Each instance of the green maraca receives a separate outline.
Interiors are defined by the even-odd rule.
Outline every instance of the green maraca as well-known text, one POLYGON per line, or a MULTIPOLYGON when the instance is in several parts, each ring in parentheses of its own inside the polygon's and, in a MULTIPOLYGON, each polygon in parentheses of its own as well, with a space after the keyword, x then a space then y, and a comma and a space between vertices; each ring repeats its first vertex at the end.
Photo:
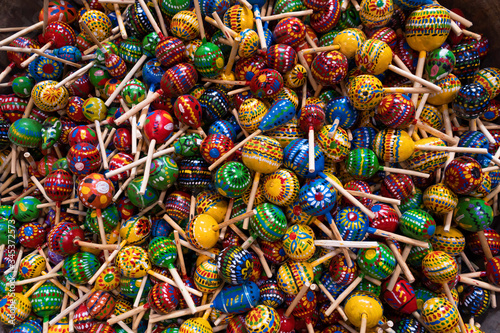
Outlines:
POLYGON ((32 307, 33 312, 38 316, 43 318, 43 333, 47 333, 49 325, 48 326, 49 317, 58 313, 62 305, 63 293, 61 290, 51 283, 47 282, 39 288, 31 295, 30 299, 32 307))
POLYGON ((11 142, 17 146, 21 147, 30 148, 37 148, 42 140, 42 127, 40 123, 32 119, 26 118, 22 118, 15 121, 9 128, 8 133, 8 137, 11 142))
POLYGON ((470 197, 464 197, 459 199, 459 201, 454 211, 453 219, 457 223, 459 227, 469 232, 477 232, 484 253, 487 260, 489 260, 493 258, 491 251, 484 233, 484 229, 488 228, 492 224, 494 216, 492 207, 486 202, 483 199, 470 197))
POLYGON ((361 249, 358 255, 357 260, 358 266, 362 272, 371 277, 375 279, 382 280, 386 278, 393 273, 396 266, 396 260, 393 254, 390 250, 388 246, 382 243, 378 243, 379 247, 375 248, 361 249))
POLYGON ((62 270, 64 275, 71 283, 78 284, 84 284, 88 282, 97 271, 101 265, 99 261, 95 255, 91 253, 87 252, 78 252, 69 257, 65 259, 64 264, 62 270))
POLYGON ((365 148, 358 148, 352 150, 345 161, 345 166, 348 173, 356 179, 368 179, 375 175, 379 171, 389 172, 427 178, 431 177, 429 174, 408 170, 403 169, 380 166, 377 156, 372 150, 365 148))
POLYGON ((188 293, 182 280, 174 265, 174 263, 177 258, 177 248, 173 240, 166 237, 156 237, 150 242, 148 251, 151 262, 158 267, 167 268, 171 274, 186 303, 193 314, 196 312, 196 307, 190 294, 188 293))
POLYGON ((41 204, 40 200, 31 196, 27 196, 15 202, 12 208, 12 212, 15 219, 21 222, 30 222, 36 220, 40 215, 41 210, 36 207, 41 204))
POLYGON ((14 93, 15 94, 19 97, 24 98, 28 98, 31 96, 31 92, 34 87, 35 83, 33 79, 29 77, 25 76, 17 76, 12 82, 12 86, 11 86, 14 93))
POLYGON ((165 155, 152 160, 150 175, 148 182, 149 186, 150 185, 155 189, 162 191, 166 190, 175 183, 178 176, 179 170, 178 166, 174 159, 167 155, 165 155))
POLYGON ((149 184, 147 186, 143 195, 142 196, 139 192, 142 186, 143 181, 145 177, 141 176, 136 178, 130 182, 127 188, 127 195, 133 205, 142 209, 146 208, 155 202, 159 199, 159 195, 156 189, 149 184))
POLYGON ((41 132, 42 130, 42 144, 41 148, 45 150, 50 148, 54 146, 57 142, 61 136, 62 132, 62 122, 56 117, 49 117, 43 122, 41 132))
POLYGON ((257 237, 263 240, 271 242, 279 240, 284 236, 287 228, 287 220, 285 215, 279 207, 269 203, 264 203, 259 205, 255 208, 256 214, 250 218, 250 233, 251 235, 242 246, 245 249, 256 240, 257 237))

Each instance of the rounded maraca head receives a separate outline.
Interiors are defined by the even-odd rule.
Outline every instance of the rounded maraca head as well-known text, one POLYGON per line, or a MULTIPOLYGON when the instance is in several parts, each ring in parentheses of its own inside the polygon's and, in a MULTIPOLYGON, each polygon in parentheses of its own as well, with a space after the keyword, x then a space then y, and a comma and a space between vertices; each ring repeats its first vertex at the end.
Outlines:
POLYGON ((315 131, 319 131, 322 126, 324 125, 325 121, 325 113, 323 109, 319 105, 315 104, 307 104, 300 109, 298 124, 302 131, 308 133, 311 128, 315 131))
POLYGON ((177 257, 177 249, 174 241, 166 237, 155 237, 149 244, 148 251, 151 262, 156 266, 166 268, 174 268, 174 263, 177 257))
POLYGON ((305 38, 306 34, 306 28, 303 22, 299 19, 295 17, 289 17, 280 20, 277 24, 273 32, 273 36, 275 41, 280 44, 284 44, 289 45, 293 47, 297 47, 305 38))
MULTIPOLYGON (((491 99, 495 98, 499 93, 500 85, 498 84, 500 77, 500 73, 498 69, 490 67, 491 68, 484 68, 479 70, 476 74, 474 78, 474 83, 477 83, 483 86, 488 92, 491 99)), ((493 102, 489 105, 493 105, 493 102)))
POLYGON ((73 223, 67 222, 60 222, 60 223, 52 227, 48 235, 47 239, 49 248, 52 252, 65 256, 71 255, 76 253, 81 249, 78 245, 74 243, 74 240, 83 240, 85 239, 83 231, 78 225, 73 223))
MULTIPOLYGON (((484 235, 486 238, 493 255, 496 256, 500 251, 500 235, 497 231, 493 229, 488 227, 483 230, 484 235)), ((467 245, 473 254, 478 255, 484 255, 478 233, 472 233, 467 236, 467 245)), ((18 232, 19 234, 19 229, 18 232)))
POLYGON ((239 314, 247 312, 259 304, 260 292, 259 287, 254 282, 248 281, 238 285, 226 285, 213 301, 213 307, 223 313, 239 314))
POLYGON ((368 218, 358 207, 344 207, 337 212, 336 220, 342 239, 349 241, 362 241, 366 235, 367 229, 369 225, 368 218))
POLYGON ((493 211, 491 206, 482 199, 469 197, 460 198, 454 213, 454 219, 458 225, 458 226, 467 231, 472 232, 482 231, 483 230, 491 225, 493 221, 493 211))
POLYGON ((466 120, 475 119, 480 116, 488 110, 490 103, 490 99, 488 91, 481 85, 477 83, 473 83, 471 84, 463 85, 460 89, 453 103, 453 109, 458 117, 466 120))
POLYGON ((88 310, 85 304, 86 303, 82 303, 76 310, 74 314, 74 321, 75 329, 78 331, 84 332, 88 332, 90 329, 97 321, 92 318, 88 312, 88 310))
POLYGON ((422 271, 425 276, 432 282, 441 284, 446 283, 455 279, 458 272, 458 266, 455 260, 451 256, 444 252, 440 251, 432 251, 423 258, 422 265, 422 271))
POLYGON ((365 148, 352 149, 345 162, 346 171, 352 176, 356 179, 369 179, 379 171, 380 167, 377 156, 375 154, 372 150, 365 148))
MULTIPOLYGON (((338 2, 333 1, 326 4, 324 10, 319 11, 312 14, 310 18, 311 24, 311 28, 316 32, 321 33, 325 33, 330 31, 336 26, 340 19, 341 15, 341 8, 338 2)), ((303 3, 300 1, 296 4, 300 6, 300 9, 294 9, 297 10, 303 9, 303 3)), ((290 4, 290 2, 284 2, 282 3, 290 4)), ((291 7, 289 10, 295 11, 291 7)), ((277 8, 279 2, 277 2, 277 8)))
POLYGON ((411 314, 418 309, 417 305, 417 301, 414 289, 406 280, 399 278, 396 283, 392 290, 387 289, 388 283, 390 282, 386 281, 383 285, 383 289, 382 293, 385 301, 394 309, 405 314, 411 314))
POLYGON ((142 71, 143 81, 149 85, 155 85, 155 87, 158 87, 165 72, 165 71, 160 65, 160 64, 156 58, 147 61, 144 65, 142 71))
POLYGON ((71 282, 77 284, 84 284, 88 282, 91 278, 97 271, 100 266, 100 262, 94 254, 87 252, 78 252, 65 259, 62 271, 65 277, 71 282))
POLYGON ((372 75, 360 75, 349 80, 348 88, 348 96, 350 101, 355 108, 359 110, 370 110, 374 108, 379 104, 382 99, 383 95, 383 87, 381 81, 372 75))
POLYGON ((302 187, 299 193, 298 199, 305 213, 311 215, 316 216, 323 215, 332 210, 336 203, 337 199, 337 190, 325 179, 321 178, 317 178, 302 187))
POLYGON ((435 213, 442 214, 450 212, 454 210, 458 203, 458 196, 448 187, 444 183, 439 183, 430 186, 425 190, 423 196, 423 200, 424 206, 430 210, 435 213))
POLYGON ((19 243, 26 248, 30 249, 34 249, 41 245, 45 242, 46 234, 46 229, 42 227, 42 225, 37 222, 28 222, 19 227, 17 231, 19 243))
POLYGON ((337 130, 332 138, 329 137, 329 133, 333 126, 334 125, 324 125, 318 132, 316 136, 316 142, 322 152, 333 162, 338 162, 342 161, 346 159, 350 151, 351 145, 347 131, 340 127, 337 128, 337 130))
POLYGON ((27 297, 20 293, 12 293, 14 294, 9 294, 0 299, 0 322, 6 325, 18 325, 27 319, 31 312, 32 308, 30 300, 27 297))
POLYGON ((262 69, 255 74, 250 81, 249 85, 250 87, 250 91, 258 98, 272 98, 280 92, 284 85, 283 78, 279 72, 273 69, 262 69))
POLYGON ((114 266, 110 266, 105 268, 98 276, 95 282, 95 288, 98 290, 111 291, 120 286, 120 274, 118 268, 114 266))
POLYGON ((455 56, 452 51, 444 48, 439 48, 434 50, 427 55, 425 66, 425 71, 427 74, 430 81, 434 82, 443 78, 449 75, 453 70, 455 66, 456 60, 455 56))
POLYGON ((88 311, 89 315, 93 317, 94 319, 103 321, 109 318, 111 314, 113 314, 116 302, 113 296, 109 292, 98 290, 91 293, 90 297, 87 299, 86 304, 88 311))
POLYGON ((407 160, 412 154, 414 150, 414 143, 413 141, 406 131, 391 129, 386 129, 379 132, 375 137, 373 144, 373 150, 379 158, 386 162, 395 163, 407 160))
POLYGON ((419 209, 410 209, 403 213, 403 214, 400 218, 399 226, 402 233, 412 238, 420 240, 424 240, 429 239, 434 235, 436 228, 436 223, 434 219, 430 214, 423 210, 419 209))
POLYGON ((362 249, 358 254, 357 261, 359 267, 362 272, 376 279, 382 280, 388 277, 394 270, 396 266, 396 260, 394 256, 390 250, 388 246, 382 243, 378 243, 379 246, 376 248, 362 249))
POLYGON ((145 216, 139 216, 135 215, 130 218, 122 223, 119 232, 121 240, 126 240, 128 245, 135 245, 142 244, 149 236, 151 232, 152 225, 150 219, 145 216))
POLYGON ((179 289, 176 288, 167 283, 156 283, 151 289, 148 295, 148 302, 152 309, 157 312, 163 314, 169 313, 175 309, 179 303, 179 289))
POLYGON ((196 83, 198 79, 198 73, 193 65, 186 63, 181 63, 175 65, 171 67, 164 73, 160 82, 160 86, 162 90, 165 97, 176 97, 187 93, 193 88, 196 83))
POLYGON ((205 332, 207 333, 212 332, 212 328, 209 322, 206 320, 202 318, 190 318, 186 320, 185 320, 179 328, 177 333, 186 333, 201 332, 205 332))
POLYGON ((283 74, 293 69, 297 62, 297 54, 295 50, 291 46, 283 44, 276 44, 269 47, 266 53, 266 61, 268 66, 273 69, 283 74))
POLYGON ((100 174, 94 173, 87 176, 81 180, 78 189, 78 197, 85 207, 95 209, 103 209, 111 204, 114 193, 114 187, 113 183, 100 174))
POLYGON ((267 241, 275 241, 281 239, 286 231, 287 225, 286 216, 280 208, 272 204, 264 203, 254 207, 257 213, 250 218, 250 228, 255 236, 267 241))
POLYGON ((12 123, 8 130, 8 137, 11 143, 15 144, 16 146, 30 148, 34 148, 38 147, 42 140, 42 128, 39 122, 32 119, 27 118, 25 119, 19 119, 12 123))
POLYGON ((73 146, 79 143, 85 143, 90 144, 94 146, 98 146, 98 140, 96 132, 91 128, 87 126, 78 126, 74 128, 73 128, 69 134, 69 142, 70 146, 73 146))
POLYGON ((147 251, 137 246, 128 246, 121 249, 118 253, 116 257, 115 262, 116 267, 120 270, 121 276, 128 278, 141 278, 147 275, 147 271, 151 269, 151 263, 148 256, 147 251))
POLYGON ((297 261, 305 261, 310 259, 314 255, 316 248, 314 244, 315 236, 314 232, 309 226, 300 224, 295 224, 287 229, 282 239, 283 248, 290 259, 297 261))
POLYGON ((314 59, 311 65, 311 72, 313 76, 319 84, 326 86, 331 86, 339 82, 344 79, 347 75, 348 69, 348 60, 346 56, 340 52, 336 51, 330 51, 326 52, 323 52, 317 55, 314 59))
POLYGON ((451 29, 451 20, 448 11, 443 7, 436 5, 424 5, 410 14, 407 19, 405 26, 405 34, 407 42, 411 48, 417 51, 425 51, 429 52, 434 50, 441 46, 445 41, 449 34, 451 29))
POLYGON ((499 257, 495 257, 487 261, 486 266, 486 275, 490 283, 497 285, 499 285, 500 283, 500 259, 499 257))
POLYGON ((266 331, 270 333, 276 333, 280 331, 280 317, 278 313, 274 308, 263 305, 258 305, 249 312, 247 314, 245 318, 245 325, 247 329, 248 333, 256 333, 266 331))
POLYGON ((159 193, 148 183, 146 187, 145 194, 141 195, 139 192, 141 187, 144 180, 144 176, 140 176, 135 178, 132 182, 130 182, 127 188, 127 194, 128 198, 133 205, 140 208, 144 208, 148 206, 157 201, 159 197, 159 193))
POLYGON ((277 280, 273 278, 269 279, 260 284, 260 300, 263 305, 269 306, 274 308, 278 308, 285 300, 285 295, 283 291, 279 287, 277 280))
POLYGON ((391 48, 384 42, 380 40, 374 39, 368 39, 359 47, 356 53, 355 57, 356 65, 362 72, 374 75, 378 75, 382 73, 387 70, 392 61, 393 54, 391 48))
POLYGON ((223 249, 218 255, 216 261, 218 270, 224 281, 234 285, 243 283, 251 277, 253 269, 253 256, 246 250, 237 246, 230 246, 223 249))
POLYGON ((354 292, 346 299, 344 309, 349 320, 352 324, 357 327, 361 327, 362 317, 366 315, 366 326, 369 328, 374 327, 378 322, 381 319, 383 310, 382 305, 379 299, 375 296, 373 294, 360 291, 356 291, 358 292, 354 292))
POLYGON ((201 121, 202 109, 200 104, 196 98, 190 95, 182 95, 177 98, 174 104, 173 108, 176 118, 184 124, 193 128, 197 128, 201 126, 201 121))
POLYGON ((270 202, 276 205, 287 206, 293 203, 297 197, 299 193, 300 186, 298 177, 292 172, 286 169, 280 169, 268 175, 263 179, 262 184, 265 198, 270 202))
POLYGON ((156 140, 156 142, 161 144, 167 141, 174 129, 173 120, 171 116, 167 111, 161 110, 156 110, 149 115, 146 119, 144 125, 144 133, 148 141, 156 140))
POLYGON ((222 280, 219 276, 216 264, 214 260, 210 259, 202 262, 196 269, 194 275, 194 282, 197 289, 203 292, 207 293, 211 293, 215 291, 221 284, 222 280))
MULTIPOLYGON (((358 268, 357 264, 353 264, 351 268, 348 266, 344 254, 339 254, 334 256, 330 262, 329 267, 329 279, 332 283, 343 286, 347 286, 353 282, 358 275, 358 268)), ((327 279, 326 277, 321 281, 326 281, 327 279)))
POLYGON ((440 297, 434 297, 427 300, 423 305, 421 314, 423 322, 433 331, 440 332, 447 332, 451 331, 458 325, 459 317, 458 310, 448 299, 440 297), (436 320, 436 318, 447 318, 447 320, 436 320))
MULTIPOLYGON (((228 136, 220 134, 209 134, 202 142, 200 148, 201 154, 205 161, 209 163, 213 163, 217 161, 220 157, 224 155, 228 152, 234 147, 234 143, 228 136)), ((231 157, 228 158, 230 161, 231 157)))
POLYGON ((489 290, 485 289, 475 286, 467 286, 466 288, 460 297, 460 306, 464 314, 474 316, 480 316, 486 313, 490 305, 491 299, 491 295, 489 290))
POLYGON ((204 42, 201 46, 197 48, 194 54, 194 65, 196 69, 203 77, 212 78, 216 77, 220 74, 224 67, 224 57, 222 52, 218 46, 210 42, 204 42))
POLYGON ((217 221, 211 216, 207 214, 200 214, 191 219, 188 223, 185 230, 187 239, 192 245, 198 248, 203 249, 210 249, 217 243, 219 236, 219 230, 217 229, 218 225, 217 221))
POLYGON ((314 276, 313 267, 309 263, 305 262, 298 262, 290 261, 280 266, 278 270, 277 277, 279 287, 286 293, 296 295, 304 285, 306 281, 312 283, 314 276))
POLYGON ((383 97, 377 109, 376 119, 380 121, 385 125, 392 128, 405 128, 414 122, 416 109, 410 98, 410 95, 395 93, 397 94, 388 94, 383 97))
POLYGON ((24 279, 30 279, 41 275, 42 271, 44 271, 46 267, 46 262, 45 258, 38 254, 33 253, 28 255, 22 259, 19 265, 19 275, 24 279))
MULTIPOLYGON (((406 162, 408 164, 408 168, 412 170, 422 172, 431 173, 438 169, 442 167, 446 161, 448 154, 443 151, 432 151, 418 150, 417 148, 414 152, 406 162)), ((446 146, 446 144, 443 140, 433 137, 427 137, 429 138, 424 138, 415 142, 415 145, 432 146, 446 146)))
POLYGON ((105 119, 107 114, 107 107, 103 100, 99 98, 95 97, 91 97, 86 99, 83 105, 83 112, 86 118, 91 121, 95 121, 96 120, 101 121, 105 119))
POLYGON ((10 332, 17 333, 38 333, 42 332, 42 327, 38 320, 29 319, 17 326, 13 327, 10 331, 10 332))
POLYGON ((69 172, 61 169, 58 169, 53 171, 48 175, 44 184, 43 185, 48 197, 55 201, 59 202, 69 198, 72 192, 73 186, 73 178, 69 172))
POLYGON ((283 152, 278 141, 272 138, 265 136, 256 136, 244 145, 242 151, 242 161, 248 168, 255 172, 266 174, 272 173, 279 168, 283 161, 283 152))
POLYGON ((42 143, 41 148, 44 150, 50 148, 56 144, 60 138, 62 133, 62 122, 58 118, 54 117, 48 117, 42 124, 42 143))
MULTIPOLYGON (((12 207, 12 214, 14 218, 18 221, 23 222, 28 222, 32 221, 36 219, 40 216, 41 210, 36 207, 42 203, 36 197, 28 196, 16 201, 12 207)), ((0 223, 1 226, 4 223, 0 223)))
POLYGON ((465 195, 476 189, 483 182, 483 175, 481 165, 474 159, 467 156, 460 156, 451 161, 446 168, 444 179, 446 184, 454 193, 465 195))
POLYGON ((252 183, 250 171, 243 163, 231 161, 220 167, 215 174, 214 186, 221 195, 230 198, 237 198, 243 195, 250 187, 252 183))
POLYGON ((167 155, 166 155, 153 159, 151 167, 150 176, 148 183, 154 188, 161 191, 165 190, 172 186, 178 177, 179 170, 177 164, 174 159, 167 155))
MULTIPOLYGON (((110 20, 107 15, 102 12, 97 10, 92 9, 85 11, 80 20, 87 25, 89 29, 97 39, 101 42, 106 38, 110 37, 111 33, 112 24, 110 20)), ((84 35, 86 35, 85 30, 80 27, 84 35)))

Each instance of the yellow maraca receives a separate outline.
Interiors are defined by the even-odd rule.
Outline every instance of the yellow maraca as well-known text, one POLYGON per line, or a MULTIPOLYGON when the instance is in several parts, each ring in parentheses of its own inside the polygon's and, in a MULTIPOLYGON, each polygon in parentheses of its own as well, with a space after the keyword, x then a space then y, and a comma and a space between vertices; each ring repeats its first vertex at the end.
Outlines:
POLYGON ((350 322, 355 326, 360 328, 360 333, 365 333, 367 329, 376 326, 382 317, 383 311, 382 305, 379 299, 374 295, 370 293, 361 291, 358 291, 351 294, 347 299, 345 305, 344 310, 350 322))

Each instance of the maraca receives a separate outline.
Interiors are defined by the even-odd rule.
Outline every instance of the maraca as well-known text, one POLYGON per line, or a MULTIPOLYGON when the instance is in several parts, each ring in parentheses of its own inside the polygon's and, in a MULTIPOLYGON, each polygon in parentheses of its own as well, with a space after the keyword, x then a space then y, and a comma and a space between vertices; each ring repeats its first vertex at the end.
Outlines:
MULTIPOLYGON (((458 273, 458 269, 457 264, 451 256, 441 251, 433 251, 426 255, 422 262, 422 269, 425 276, 432 282, 440 284, 446 293, 448 300, 452 305, 455 302, 448 284, 448 282, 453 281, 458 273)), ((466 332, 460 313, 457 311, 459 323, 462 331, 466 332)), ((427 321, 423 315, 425 321, 427 321)))
POLYGON ((390 172, 404 174, 426 178, 430 178, 429 174, 422 173, 414 171, 380 166, 376 155, 372 150, 364 148, 359 148, 351 150, 345 162, 347 172, 357 179, 368 179, 380 171, 390 172))
MULTIPOLYGON (((428 328, 434 331, 440 331, 444 332, 447 331, 454 330, 459 322, 459 312, 453 303, 455 301, 450 301, 445 298, 437 297, 428 299, 423 305, 422 312, 422 319, 426 324, 428 328), (447 318, 447 321, 440 320, 435 318, 447 318)), ((465 327, 465 325, 461 324, 459 329, 463 332, 468 332, 465 327)))
POLYGON ((30 296, 31 300, 32 309, 35 314, 43 318, 44 333, 48 332, 48 326, 49 316, 56 314, 60 310, 63 297, 63 292, 58 288, 51 283, 47 282, 39 288, 30 296))
POLYGON ((148 250, 149 255, 153 264, 160 267, 164 267, 168 269, 175 281, 177 286, 191 311, 194 315, 195 311, 195 305, 191 296, 187 291, 184 286, 183 282, 173 263, 177 257, 176 251, 177 251, 175 244, 172 240, 165 237, 156 237, 150 242, 148 250))
MULTIPOLYGON (((114 185, 102 175, 94 173, 87 176, 81 180, 78 189, 78 197, 85 207, 96 210, 102 244, 107 244, 102 217, 101 210, 105 208, 109 205, 114 194, 114 185)), ((107 250, 105 250, 105 255, 107 258, 107 250)))
POLYGON ((279 332, 280 328, 280 317, 275 309, 264 305, 258 305, 250 311, 247 314, 245 318, 245 325, 249 333, 256 333, 261 332, 265 330, 270 333, 275 333, 279 332))
POLYGON ((251 235, 241 247, 246 248, 258 238, 268 241, 275 241, 282 238, 286 229, 286 219, 285 215, 281 209, 273 204, 265 203, 258 205, 255 209, 255 215, 251 217, 250 221, 251 235))
MULTIPOLYGON (((261 174, 268 174, 272 173, 278 169, 282 163, 283 159, 283 153, 279 142, 271 138, 264 136, 257 136, 244 144, 242 151, 242 160, 245 165, 255 173, 251 191, 248 201, 247 212, 252 210, 260 180, 261 174)), ((243 226, 244 230, 248 228, 248 220, 245 220, 243 226)))
POLYGON ((256 136, 261 134, 262 132, 270 130, 282 125, 292 119, 295 113, 295 108, 292 102, 288 100, 283 99, 275 102, 270 106, 268 113, 264 117, 259 125, 259 129, 243 140, 237 145, 227 153, 220 158, 214 163, 209 167, 209 171, 214 169, 235 152, 246 144, 250 140, 256 136))
POLYGON ((124 78, 127 69, 126 65, 122 58, 115 54, 110 52, 105 48, 94 34, 90 30, 86 23, 81 19, 80 24, 81 26, 86 33, 91 38, 95 45, 97 45, 100 50, 103 50, 105 58, 106 67, 110 75, 115 78, 124 78))
POLYGON ((356 64, 361 71, 374 75, 378 75, 384 72, 388 69, 415 82, 417 82, 430 88, 435 91, 439 92, 443 89, 430 82, 397 67, 391 64, 393 56, 391 48, 383 41, 374 39, 368 39, 357 50, 355 58, 356 64))
POLYGON ((330 101, 325 108, 325 112, 326 118, 332 125, 327 137, 333 138, 339 126, 344 129, 348 129, 352 127, 356 121, 358 117, 358 112, 352 105, 347 97, 337 97, 330 101))
POLYGON ((319 131, 323 125, 325 120, 325 113, 322 108, 315 104, 309 104, 302 107, 299 114, 299 126, 303 132, 308 133, 309 149, 309 172, 314 174, 315 170, 314 142, 314 131, 319 131))
POLYGON ((32 309, 31 303, 27 296, 20 293, 15 293, 12 295, 6 295, 0 299, 0 321, 6 325, 19 325, 27 319, 32 309))
POLYGON ((49 174, 44 184, 44 189, 49 197, 56 202, 56 209, 55 224, 57 225, 60 220, 61 206, 61 202, 66 199, 71 195, 73 188, 73 179, 70 173, 64 170, 58 169, 49 174))
POLYGON ((110 167, 108 165, 104 142, 102 134, 100 125, 100 121, 105 120, 107 113, 107 107, 103 101, 99 98, 93 97, 86 99, 83 105, 83 113, 87 119, 94 122, 96 132, 100 148, 101 157, 104 169, 108 169, 110 167))
POLYGON ((148 183, 152 159, 155 146, 157 142, 162 144, 165 143, 170 136, 173 130, 173 120, 169 113, 165 111, 161 110, 156 110, 147 117, 144 126, 144 133, 147 139, 150 143, 145 168, 144 178, 140 189, 139 194, 144 195, 148 183))
POLYGON ((370 328, 375 326, 381 318, 383 309, 380 300, 372 294, 358 291, 351 294, 346 300, 344 310, 351 323, 360 328, 360 333, 365 333, 367 328, 370 328))

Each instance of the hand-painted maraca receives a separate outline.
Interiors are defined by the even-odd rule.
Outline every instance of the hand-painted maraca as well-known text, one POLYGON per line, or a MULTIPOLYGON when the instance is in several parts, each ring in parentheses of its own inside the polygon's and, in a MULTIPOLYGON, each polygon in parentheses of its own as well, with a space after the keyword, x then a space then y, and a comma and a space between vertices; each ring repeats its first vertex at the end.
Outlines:
MULTIPOLYGON (((421 314, 423 322, 425 323, 430 330, 438 332, 447 332, 455 330, 459 321, 459 312, 453 302, 441 297, 434 297, 427 300, 423 305, 421 314), (436 318, 447 318, 447 320, 436 320, 436 318)), ((464 332, 469 332, 468 330, 460 328, 464 332)))
POLYGON ((264 203, 259 205, 255 208, 256 214, 250 218, 250 230, 251 235, 242 246, 244 248, 253 243, 258 238, 268 241, 275 241, 282 238, 286 230, 287 224, 286 217, 282 210, 279 207, 269 203, 264 203))
POLYGON ((235 152, 246 144, 250 140, 256 136, 261 134, 262 132, 271 130, 284 124, 291 120, 295 114, 295 107, 293 103, 289 100, 285 99, 280 99, 272 104, 267 113, 263 118, 259 126, 259 129, 257 130, 242 141, 227 153, 210 166, 209 171, 214 169, 235 152))
POLYGON ((278 333, 280 329, 280 317, 275 309, 264 305, 259 305, 248 312, 245 318, 245 325, 247 329, 248 333, 256 333, 266 331, 269 333, 278 333))
MULTIPOLYGON (((93 173, 81 180, 78 189, 78 197, 84 206, 96 210, 102 244, 107 244, 101 210, 105 208, 111 204, 114 193, 114 186, 110 180, 106 179, 103 175, 99 174, 93 173)), ((107 252, 105 249, 105 254, 107 257, 107 252)))
POLYGON ((330 101, 324 109, 326 118, 327 121, 333 125, 328 134, 329 138, 333 138, 339 126, 344 129, 348 129, 352 127, 358 118, 358 112, 352 105, 347 97, 337 97, 330 101))
POLYGON ((19 325, 27 319, 31 312, 32 308, 31 303, 27 296, 20 293, 14 293, 11 295, 7 295, 3 296, 0 300, 0 321, 6 325, 19 325))
POLYGON ((64 264, 62 270, 63 274, 71 283, 80 284, 84 284, 88 282, 91 278, 97 271, 100 266, 99 261, 95 255, 88 252, 78 252, 65 259, 64 264))
POLYGON ((33 148, 38 147, 42 140, 42 136, 41 127, 40 123, 32 119, 27 118, 23 118, 15 121, 9 128, 8 133, 8 137, 10 142, 20 147, 33 148))
POLYGON ((59 224, 61 209, 61 202, 66 199, 70 197, 73 189, 73 178, 70 173, 61 169, 59 169, 52 172, 48 175, 44 184, 44 189, 46 192, 48 197, 56 202, 56 209, 55 224, 59 224))
POLYGON ((177 257, 177 249, 173 240, 165 237, 156 237, 150 242, 148 250, 149 256, 153 264, 159 267, 167 268, 171 274, 186 303, 190 309, 192 313, 195 313, 195 305, 190 295, 185 288, 184 283, 181 278, 174 265, 174 263, 177 257))
POLYGON ((83 105, 83 113, 87 119, 94 122, 96 132, 100 148, 101 157, 104 169, 108 170, 109 166, 108 165, 104 142, 101 131, 100 122, 106 119, 107 113, 107 107, 105 103, 99 98, 91 97, 86 99, 83 105))
POLYGON ((314 148, 314 132, 319 131, 324 124, 325 118, 325 112, 321 107, 316 104, 309 104, 302 107, 299 114, 299 125, 302 131, 308 133, 309 149, 309 172, 314 173, 316 168, 314 163, 315 159, 314 148))
POLYGON ((84 21, 80 21, 81 23, 82 31, 83 29, 86 33, 104 54, 105 58, 105 64, 108 71, 110 75, 114 78, 123 78, 127 70, 126 64, 122 58, 115 54, 110 52, 103 46, 95 35, 90 31, 88 26, 84 21))
POLYGON ((202 108, 200 104, 196 98, 190 95, 180 95, 176 100, 174 104, 173 109, 176 118, 180 121, 185 125, 197 130, 201 130, 201 124, 202 108))
POLYGON ((380 300, 375 296, 369 293, 358 291, 351 294, 346 300, 344 310, 350 321, 355 326, 360 328, 360 332, 366 332, 366 329, 376 326, 379 321, 382 317, 382 313, 383 309, 380 300))
POLYGON ((144 126, 144 134, 150 143, 148 151, 148 157, 145 166, 144 178, 140 189, 139 194, 144 195, 145 193, 149 178, 150 171, 153 152, 157 143, 164 144, 173 132, 173 120, 168 112, 161 110, 156 110, 147 117, 144 126))
POLYGON ((251 278, 254 265, 252 255, 245 249, 238 246, 230 246, 223 249, 217 256, 216 261, 218 270, 224 281, 234 285, 244 283, 251 278))
POLYGON ((259 305, 260 293, 259 287, 254 282, 249 281, 238 285, 226 285, 216 297, 213 301, 213 307, 227 314, 238 314, 246 312, 259 305))
POLYGON ((43 318, 43 332, 47 333, 49 328, 49 317, 54 315, 60 311, 61 307, 62 301, 64 293, 50 282, 47 282, 39 288, 30 296, 31 304, 34 313, 38 316, 43 318))
MULTIPOLYGON (((242 151, 242 162, 251 170, 255 172, 252 188, 248 201, 247 212, 252 210, 260 180, 261 174, 268 174, 272 173, 278 169, 282 163, 283 159, 283 153, 280 144, 274 139, 264 136, 256 136, 244 145, 242 151)), ((245 220, 243 226, 244 230, 248 228, 248 220, 245 220)))

